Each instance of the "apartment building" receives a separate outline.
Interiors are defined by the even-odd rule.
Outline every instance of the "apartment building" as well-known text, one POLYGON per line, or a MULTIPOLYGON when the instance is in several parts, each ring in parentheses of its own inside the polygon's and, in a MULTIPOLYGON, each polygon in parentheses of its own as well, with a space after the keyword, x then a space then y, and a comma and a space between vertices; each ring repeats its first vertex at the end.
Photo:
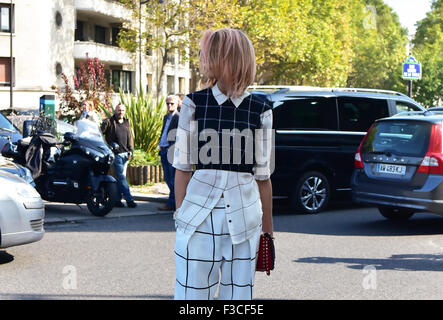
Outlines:
POLYGON ((180 92, 185 93, 189 90, 190 73, 188 64, 180 62, 177 55, 171 55, 166 66, 160 92, 156 92, 155 82, 159 75, 159 57, 156 52, 152 52, 145 49, 132 53, 118 47, 116 37, 123 23, 132 23, 137 27, 140 21, 135 21, 130 10, 115 0, 0 0, 0 109, 10 108, 12 96, 13 109, 38 109, 40 95, 55 94, 55 87, 63 87, 62 73, 66 74, 70 80, 86 57, 86 53, 91 59, 96 57, 104 64, 107 78, 117 91, 119 87, 126 92, 136 92, 141 81, 142 87, 154 96, 180 92), (12 95, 10 90, 11 76, 13 81, 12 95))

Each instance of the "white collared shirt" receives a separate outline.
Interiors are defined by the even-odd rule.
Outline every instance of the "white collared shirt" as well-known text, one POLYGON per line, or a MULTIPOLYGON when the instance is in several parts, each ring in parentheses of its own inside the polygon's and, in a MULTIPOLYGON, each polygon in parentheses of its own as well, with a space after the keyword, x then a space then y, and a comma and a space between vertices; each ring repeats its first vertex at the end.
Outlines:
MULTIPOLYGON (((223 195, 225 199, 227 222, 233 243, 240 243, 250 238, 261 226, 262 211, 259 190, 255 180, 266 180, 270 178, 271 170, 271 146, 269 143, 272 132, 272 111, 269 107, 260 115, 260 123, 264 133, 260 142, 256 145, 265 156, 267 160, 253 167, 253 174, 246 172, 240 172, 212 169, 201 169, 195 171, 187 187, 185 197, 181 206, 174 215, 176 225, 182 232, 191 236, 199 225, 203 222, 223 195)), ((195 118, 195 104, 187 95, 182 103, 177 131, 173 165, 176 169, 184 171, 193 171, 194 166, 191 162, 190 138, 196 133, 197 127, 191 124, 195 118)), ((220 91, 217 84, 211 89, 212 94, 220 107, 225 102, 230 99, 236 108, 246 99, 250 95, 249 91, 237 98, 229 98, 220 91)))

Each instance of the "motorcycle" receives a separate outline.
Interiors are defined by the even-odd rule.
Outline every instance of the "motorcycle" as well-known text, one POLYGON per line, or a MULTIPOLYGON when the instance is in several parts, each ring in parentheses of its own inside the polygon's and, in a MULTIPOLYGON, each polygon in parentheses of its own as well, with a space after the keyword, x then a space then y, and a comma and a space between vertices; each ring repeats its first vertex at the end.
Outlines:
POLYGON ((26 167, 30 170, 34 179, 36 189, 43 199, 52 202, 59 202, 80 204, 85 202, 89 211, 96 216, 104 216, 112 210, 117 200, 117 190, 116 179, 107 174, 114 160, 114 150, 119 145, 108 146, 96 124, 89 120, 77 120, 72 130, 64 133, 63 142, 59 142, 52 133, 34 129, 31 136, 20 140, 16 143, 10 142, 3 147, 2 155, 11 158, 17 163, 26 167))

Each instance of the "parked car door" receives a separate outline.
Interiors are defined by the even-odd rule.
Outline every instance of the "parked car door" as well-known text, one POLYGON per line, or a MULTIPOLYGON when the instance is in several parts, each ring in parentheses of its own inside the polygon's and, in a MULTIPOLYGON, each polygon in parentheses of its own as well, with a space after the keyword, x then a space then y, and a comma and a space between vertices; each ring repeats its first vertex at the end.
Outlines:
POLYGON ((343 163, 337 175, 337 188, 349 188, 353 168, 354 154, 360 143, 368 130, 375 120, 389 116, 389 112, 388 103, 386 99, 348 97, 338 97, 339 126, 340 131, 339 138, 341 157, 343 163))
POLYGON ((337 129, 337 114, 335 97, 289 97, 284 100, 274 102, 273 119, 273 125, 275 130, 275 170, 272 177, 275 196, 287 196, 294 189, 294 185, 302 173, 312 164, 322 164, 326 167, 334 167, 340 162, 337 129))

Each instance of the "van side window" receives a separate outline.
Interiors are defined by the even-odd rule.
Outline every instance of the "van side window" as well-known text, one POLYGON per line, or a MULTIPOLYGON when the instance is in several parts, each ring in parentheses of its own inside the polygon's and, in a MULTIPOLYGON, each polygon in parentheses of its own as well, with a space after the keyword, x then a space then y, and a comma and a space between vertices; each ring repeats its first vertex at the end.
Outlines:
POLYGON ((340 130, 347 131, 366 132, 375 120, 389 116, 388 102, 383 99, 351 98, 345 97, 338 99, 339 115, 339 122, 340 130))
POLYGON ((335 98, 314 98, 294 97, 293 99, 285 101, 280 105, 274 108, 273 115, 274 129, 305 129, 328 130, 337 130, 337 116, 335 98))
POLYGON ((414 105, 400 101, 396 101, 396 111, 397 113, 404 112, 418 111, 422 111, 420 108, 414 105))

